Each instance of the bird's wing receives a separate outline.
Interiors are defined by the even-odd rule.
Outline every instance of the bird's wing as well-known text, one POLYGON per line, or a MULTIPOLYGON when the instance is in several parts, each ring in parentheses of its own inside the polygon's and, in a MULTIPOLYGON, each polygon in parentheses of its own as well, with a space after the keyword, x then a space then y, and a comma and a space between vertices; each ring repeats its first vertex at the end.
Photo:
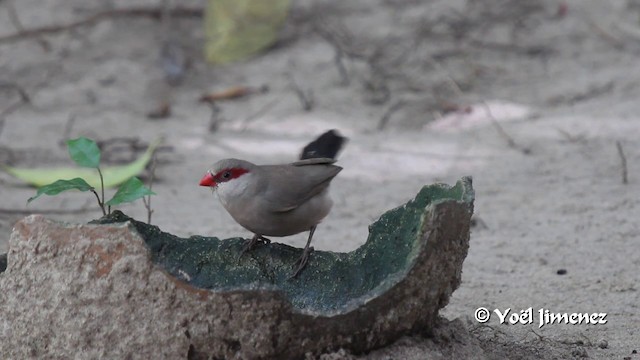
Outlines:
POLYGON ((326 161, 334 162, 334 159, 309 159, 289 165, 281 166, 275 166, 270 173, 274 175, 269 179, 263 198, 268 210, 274 212, 285 212, 293 210, 320 193, 328 187, 330 182, 343 168, 333 165, 326 161), (325 162, 316 162, 320 160, 325 160, 325 162))
POLYGON ((328 158, 309 158, 311 159, 306 159, 297 161, 292 163, 289 165, 296 166, 316 165, 321 164, 332 164, 336 162, 337 161, 336 159, 328 158))

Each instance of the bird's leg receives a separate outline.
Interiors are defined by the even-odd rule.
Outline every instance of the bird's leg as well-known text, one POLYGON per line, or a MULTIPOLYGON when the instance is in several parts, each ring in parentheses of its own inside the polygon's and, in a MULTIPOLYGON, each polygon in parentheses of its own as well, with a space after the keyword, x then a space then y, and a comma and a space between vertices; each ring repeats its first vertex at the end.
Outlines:
POLYGON ((270 244, 271 240, 258 234, 254 234, 254 235, 251 240, 248 241, 243 248, 238 258, 238 260, 247 252, 248 252, 254 249, 258 243, 266 244, 270 244))
POLYGON ((310 230, 308 239, 306 245, 300 258, 296 262, 293 266, 298 266, 291 278, 296 278, 300 273, 306 266, 308 262, 310 254, 314 251, 314 248, 310 246, 311 241, 316 228, 315 224, 310 230))

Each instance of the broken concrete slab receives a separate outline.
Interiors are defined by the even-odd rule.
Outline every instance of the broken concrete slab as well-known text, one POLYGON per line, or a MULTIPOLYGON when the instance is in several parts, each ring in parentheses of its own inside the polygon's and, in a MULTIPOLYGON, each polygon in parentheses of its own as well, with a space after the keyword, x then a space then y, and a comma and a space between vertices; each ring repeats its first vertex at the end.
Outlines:
POLYGON ((459 286, 463 261, 467 253, 474 196, 470 178, 465 178, 452 187, 440 185, 425 186, 414 200, 385 214, 371 226, 367 243, 351 253, 314 252, 308 267, 298 279, 289 279, 292 264, 302 250, 275 243, 258 248, 237 262, 243 239, 222 240, 197 236, 181 239, 118 213, 90 225, 72 225, 56 223, 39 216, 29 216, 17 224, 11 237, 7 268, 0 275, 0 351, 5 358, 82 356, 120 358, 290 358, 342 348, 358 354, 387 344, 406 333, 432 328, 439 309, 446 305, 452 292, 459 286))

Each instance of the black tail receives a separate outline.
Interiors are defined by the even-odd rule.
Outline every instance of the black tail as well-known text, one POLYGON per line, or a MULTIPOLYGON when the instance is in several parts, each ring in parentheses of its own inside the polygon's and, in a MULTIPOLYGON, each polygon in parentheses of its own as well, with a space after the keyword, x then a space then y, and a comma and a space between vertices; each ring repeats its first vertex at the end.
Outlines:
POLYGON ((337 155, 347 140, 347 138, 342 136, 335 130, 329 130, 321 135, 316 139, 304 147, 300 156, 300 160, 319 158, 328 158, 335 159, 337 155))

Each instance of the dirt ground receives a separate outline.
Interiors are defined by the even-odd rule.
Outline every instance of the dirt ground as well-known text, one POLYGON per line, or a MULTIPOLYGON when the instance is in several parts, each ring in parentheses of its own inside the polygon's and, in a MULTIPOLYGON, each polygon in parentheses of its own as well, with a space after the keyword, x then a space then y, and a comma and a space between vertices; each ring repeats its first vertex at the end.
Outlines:
MULTIPOLYGON (((105 160, 117 163, 133 158, 143 145, 163 135, 155 173, 152 223, 177 235, 249 236, 248 232, 235 224, 208 190, 196 185, 209 165, 220 158, 241 157, 260 164, 293 161, 302 146, 326 129, 337 128, 350 139, 338 163, 345 168, 332 185, 335 208, 315 233, 314 248, 349 252, 365 242, 368 225, 385 211, 411 199, 423 185, 435 182, 453 183, 465 174, 474 176, 476 221, 461 283, 442 315, 456 321, 442 327, 447 335, 406 337, 363 358, 454 358, 465 352, 478 358, 543 359, 563 358, 640 359, 640 288, 637 271, 640 267, 640 173, 639 169, 640 105, 640 0, 550 0, 422 1, 408 0, 296 1, 277 45, 251 60, 227 66, 207 66, 200 55, 204 36, 201 16, 184 12, 163 24, 155 18, 136 14, 100 17, 81 26, 33 35, 24 29, 69 24, 99 12, 139 6, 159 7, 158 1, 0 0, 0 163, 26 167, 70 164, 62 140, 83 135, 104 142, 105 160), (159 58, 163 41, 170 41, 189 65, 181 85, 167 85, 159 58), (555 313, 606 313, 606 324, 549 324, 539 328, 537 315, 539 310, 555 313), (197 102, 201 95, 238 86, 269 87, 244 98, 217 102, 215 106, 197 102), (513 313, 532 308, 533 324, 501 324, 494 309, 509 309, 513 313), (168 101, 172 115, 164 119, 149 119, 146 115, 168 101), (490 309, 492 318, 482 325, 473 318, 478 307, 490 309), (22 101, 19 90, 25 91, 30 101, 22 101)), ((39 199, 27 207, 26 200, 36 191, 0 172, 0 253, 5 252, 13 223, 28 213, 43 213, 53 219, 84 222, 101 216, 90 195, 77 193, 39 199)), ((140 202, 120 208, 133 217, 146 219, 146 211, 140 202)), ((304 246, 305 234, 281 240, 296 246, 304 246)), ((201 2, 182 1, 178 6, 201 9, 201 2)), ((326 357, 337 358, 349 356, 343 351, 326 357)))

